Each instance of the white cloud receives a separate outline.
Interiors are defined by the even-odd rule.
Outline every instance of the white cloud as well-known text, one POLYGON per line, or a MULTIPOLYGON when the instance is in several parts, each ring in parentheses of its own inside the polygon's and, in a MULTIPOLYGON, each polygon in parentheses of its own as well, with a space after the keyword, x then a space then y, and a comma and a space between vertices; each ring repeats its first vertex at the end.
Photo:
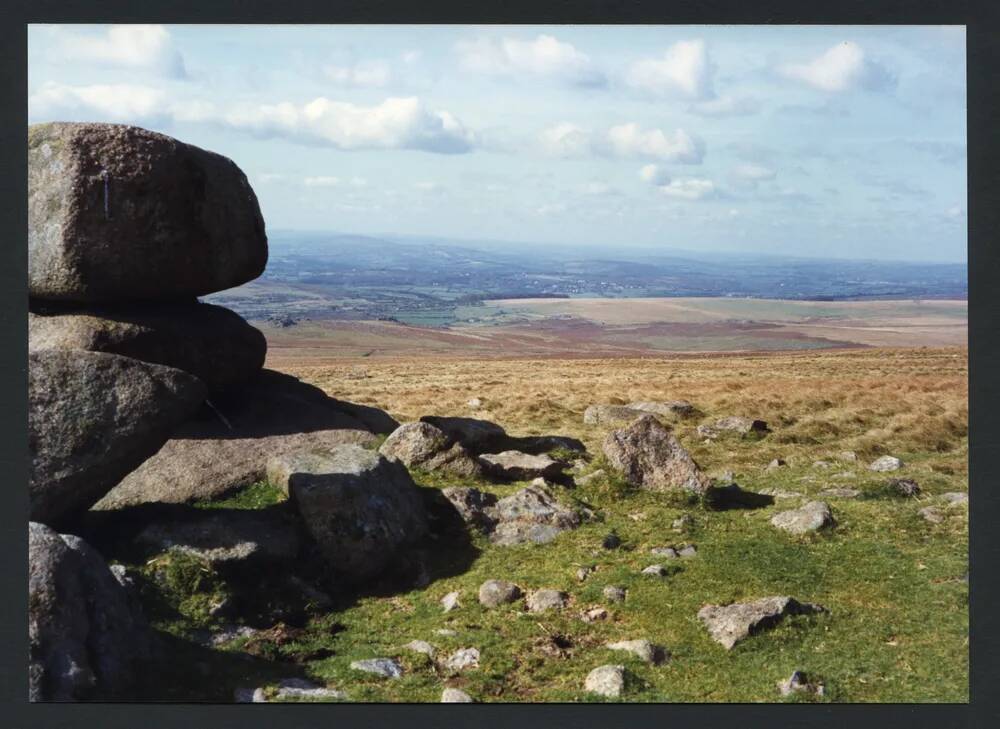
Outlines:
POLYGON ((895 86, 895 78, 883 65, 867 57, 863 49, 857 43, 845 41, 830 48, 821 55, 808 62, 780 66, 778 70, 783 76, 803 82, 812 87, 826 92, 840 92, 860 87, 872 90, 882 90, 895 86))
POLYGON ((712 84, 713 66, 703 39, 676 42, 659 58, 640 60, 630 65, 625 74, 625 83, 633 88, 658 95, 675 95, 691 99, 711 99, 714 95, 712 84))
POLYGON ((591 151, 592 141, 590 133, 583 129, 571 123, 560 123, 543 131, 539 137, 544 151, 550 155, 566 157, 583 155, 591 151))
POLYGON ((328 65, 323 67, 323 72, 327 79, 338 85, 363 88, 382 87, 388 84, 391 78, 391 71, 389 65, 382 61, 367 61, 348 66, 328 65))
POLYGON ((462 65, 466 70, 495 75, 510 75, 525 74, 558 78, 576 84, 591 86, 605 84, 604 74, 596 69, 588 56, 568 43, 562 42, 550 35, 543 34, 531 41, 507 37, 499 39, 487 38, 460 41, 455 45, 462 65))
POLYGON ((461 153, 469 151, 475 142, 474 135, 447 111, 433 111, 426 108, 418 98, 389 98, 375 106, 365 107, 320 97, 301 106, 289 102, 238 108, 224 115, 221 121, 229 127, 246 131, 262 137, 282 137, 298 143, 348 149, 409 149, 440 153, 461 153))
POLYGON ((768 167, 757 164, 740 164, 735 167, 732 172, 735 177, 744 181, 755 182, 767 180, 773 180, 777 175, 776 171, 768 167))
POLYGON ((716 196, 716 188, 711 180, 700 178, 686 178, 671 181, 668 185, 659 186, 659 190, 666 196, 688 200, 698 200, 716 196))
POLYGON ((103 36, 84 35, 60 31, 60 47, 67 59, 119 66, 126 68, 151 70, 171 77, 182 78, 187 76, 182 55, 175 49, 169 32, 161 25, 111 25, 103 36))
POLYGON ((303 183, 306 187, 334 187, 340 185, 342 181, 338 177, 330 176, 315 176, 304 178, 303 183))
POLYGON ((163 91, 149 87, 126 84, 101 84, 85 86, 70 86, 49 82, 29 96, 29 116, 34 120, 56 120, 154 123, 172 118, 168 97, 163 91))
POLYGON ((697 138, 680 129, 675 130, 672 134, 668 134, 659 129, 644 130, 635 123, 628 123, 613 127, 607 131, 607 139, 613 152, 618 156, 629 157, 634 156, 652 158, 688 164, 700 164, 704 155, 704 144, 697 138))
POLYGON ((670 177, 666 170, 660 166, 655 164, 647 164, 640 169, 639 173, 640 179, 648 183, 659 186, 670 184, 670 177))
POLYGON ((757 113, 760 109, 760 104, 757 99, 746 96, 738 97, 726 95, 690 104, 689 110, 693 113, 703 116, 716 117, 744 116, 757 113))

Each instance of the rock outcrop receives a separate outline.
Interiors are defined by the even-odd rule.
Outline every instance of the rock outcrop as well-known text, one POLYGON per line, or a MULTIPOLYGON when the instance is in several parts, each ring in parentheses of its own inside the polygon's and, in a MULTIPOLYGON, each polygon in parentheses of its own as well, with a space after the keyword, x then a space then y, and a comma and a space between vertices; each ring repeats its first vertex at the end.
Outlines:
POLYGON ((384 456, 398 460, 408 467, 428 471, 442 471, 461 476, 472 477, 480 475, 483 467, 466 449, 461 443, 457 442, 438 427, 423 421, 403 424, 393 431, 379 449, 384 456))
POLYGON ((30 462, 30 519, 53 525, 82 512, 104 496, 121 478, 158 450, 168 438, 172 428, 195 411, 206 397, 206 390, 200 379, 176 369, 153 365, 117 355, 66 350, 29 353, 28 390, 29 411, 28 416, 30 462))
POLYGON ((625 428, 613 431, 604 439, 603 450, 610 465, 621 473, 629 484, 645 490, 662 491, 681 489, 703 494, 710 486, 711 481, 700 469, 673 434, 652 415, 645 414, 625 428))
POLYGON ((736 603, 724 606, 708 605, 699 610, 698 617, 708 630, 712 638, 729 650, 738 642, 761 631, 775 626, 787 616, 826 612, 824 607, 809 603, 802 603, 788 596, 772 596, 745 603, 736 603))

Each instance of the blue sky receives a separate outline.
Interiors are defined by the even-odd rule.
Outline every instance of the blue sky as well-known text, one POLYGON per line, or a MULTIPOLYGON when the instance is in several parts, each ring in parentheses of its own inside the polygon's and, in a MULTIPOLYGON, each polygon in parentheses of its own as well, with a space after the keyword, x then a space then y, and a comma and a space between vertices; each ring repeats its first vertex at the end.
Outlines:
POLYGON ((269 227, 597 245, 913 260, 966 260, 966 140, 965 35, 963 27, 815 26, 60 26, 29 27, 29 121, 71 120, 133 123, 230 156, 248 173, 269 227))

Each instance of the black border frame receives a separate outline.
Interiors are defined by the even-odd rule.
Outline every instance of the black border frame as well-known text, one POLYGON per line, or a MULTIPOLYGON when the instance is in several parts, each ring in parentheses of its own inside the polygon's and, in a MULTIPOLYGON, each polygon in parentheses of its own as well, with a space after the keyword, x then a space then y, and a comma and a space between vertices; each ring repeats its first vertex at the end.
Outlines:
POLYGON ((7 0, 0 8, 0 185, 0 226, 5 242, 0 248, 0 458, 7 487, 0 519, 0 583, 14 599, 0 601, 0 631, 4 646, 0 684, 8 727, 162 727, 210 725, 216 729, 281 726, 289 729, 323 724, 428 727, 440 725, 494 727, 517 723, 526 727, 605 727, 664 722, 680 726, 761 725, 835 727, 857 723, 892 727, 1000 727, 1000 701, 995 683, 1000 676, 1000 634, 991 618, 998 597, 995 561, 1000 560, 1000 531, 992 527, 1000 516, 1000 500, 989 488, 1000 480, 1000 379, 1000 339, 994 322, 1000 322, 1000 247, 990 245, 1000 227, 1000 82, 1000 2, 987 0, 844 0, 826 5, 811 5, 805 0, 693 0, 657 1, 559 0, 545 4, 523 0, 474 4, 452 0, 354 0, 332 3, 321 0, 180 0, 154 7, 124 0, 7 0), (971 664, 969 705, 880 704, 816 705, 671 704, 585 705, 555 704, 466 705, 400 704, 286 706, 170 704, 28 704, 26 687, 26 529, 27 498, 26 413, 26 227, 26 129, 27 24, 41 22, 285 23, 738 24, 958 24, 967 25, 970 423, 970 569, 971 664))

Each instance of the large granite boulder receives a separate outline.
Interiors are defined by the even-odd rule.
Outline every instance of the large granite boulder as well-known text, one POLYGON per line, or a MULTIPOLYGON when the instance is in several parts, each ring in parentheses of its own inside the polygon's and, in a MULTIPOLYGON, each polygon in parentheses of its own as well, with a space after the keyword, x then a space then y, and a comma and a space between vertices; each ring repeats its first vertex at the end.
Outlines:
POLYGON ((170 438, 159 451, 126 477, 94 507, 100 509, 112 509, 150 502, 183 503, 216 497, 264 479, 268 458, 304 449, 327 448, 346 443, 365 445, 374 443, 377 433, 391 432, 398 424, 383 411, 332 399, 321 390, 290 376, 264 369, 255 384, 237 397, 213 400, 218 412, 208 408, 175 429, 170 438))
POLYGON ((72 349, 112 353, 183 370, 198 376, 214 393, 245 384, 258 374, 263 366, 267 345, 263 334, 235 313, 222 307, 192 302, 176 303, 138 304, 129 306, 93 306, 83 309, 32 304, 33 311, 29 311, 29 351, 72 349))
POLYGON ((89 699, 127 699, 134 682, 154 653, 153 637, 141 613, 99 554, 77 537, 59 534, 43 524, 29 522, 29 569, 28 622, 30 647, 29 668, 29 701, 75 701, 89 699))
POLYGON ((504 428, 493 422, 479 419, 459 417, 422 416, 421 422, 428 423, 443 431, 450 440, 458 443, 472 453, 477 455, 488 451, 497 446, 502 447, 506 444, 508 437, 504 428))
POLYGON ((490 537, 495 544, 506 546, 529 543, 542 544, 550 542, 564 531, 579 527, 583 520, 579 512, 559 503, 548 489, 539 485, 532 485, 496 502, 494 515, 497 523, 490 537))
POLYGON ((703 474, 698 466, 672 433, 651 414, 645 414, 625 428, 611 431, 604 441, 603 450, 610 465, 622 473, 628 484, 647 490, 662 491, 681 489, 703 493, 711 486, 711 480, 703 474))
POLYGON ((111 354, 64 350, 29 353, 28 392, 29 407, 28 418, 30 463, 30 519, 53 525, 89 508, 126 475, 161 447, 177 424, 196 411, 207 395, 203 382, 182 371, 111 354))
POLYGON ((363 579, 375 576, 389 564, 400 549, 424 536, 428 529, 425 509, 419 490, 402 464, 355 445, 343 445, 328 449, 298 452, 271 459, 268 466, 269 480, 286 490, 299 513, 306 528, 330 566, 349 579, 363 579))
POLYGON ((379 449, 384 456, 398 460, 408 467, 428 471, 442 471, 461 476, 472 477, 480 475, 483 467, 460 443, 454 441, 439 428, 423 421, 403 424, 393 431, 379 449))
POLYGON ((120 300, 176 299, 197 296, 234 287, 260 276, 268 259, 264 221, 255 195, 244 173, 229 159, 157 133, 126 125, 82 123, 45 123, 28 128, 28 257, 29 295, 35 298, 90 302, 120 300))

